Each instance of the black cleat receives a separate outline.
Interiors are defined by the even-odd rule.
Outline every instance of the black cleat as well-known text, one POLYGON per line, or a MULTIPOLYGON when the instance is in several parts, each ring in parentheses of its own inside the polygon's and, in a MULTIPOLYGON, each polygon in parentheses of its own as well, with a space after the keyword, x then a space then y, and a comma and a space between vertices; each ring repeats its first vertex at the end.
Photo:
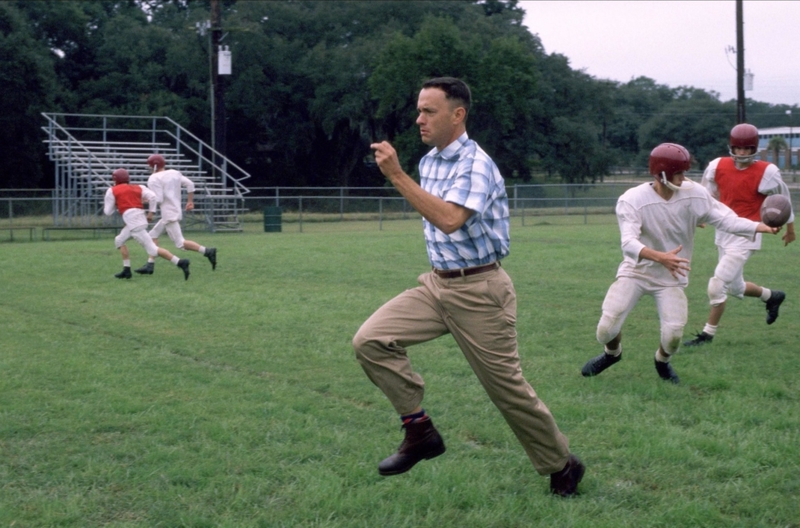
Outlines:
POLYGON ((678 376, 674 370, 669 362, 665 363, 654 359, 656 369, 658 374, 663 380, 672 382, 674 384, 679 384, 680 381, 678 376))
POLYGON ((149 262, 134 271, 138 274, 142 274, 151 275, 154 273, 154 263, 149 262))
POLYGON ((710 344, 713 340, 714 336, 703 332, 700 333, 696 334, 695 338, 684 342, 683 345, 688 347, 699 346, 705 344, 710 344))
POLYGON ((589 360, 582 368, 581 372, 584 377, 596 376, 614 364, 621 360, 621 353, 616 356, 603 352, 603 353, 589 360))
POLYGON ((189 269, 190 263, 191 262, 187 259, 180 259, 178 263, 177 264, 178 267, 182 269, 185 277, 185 280, 188 280, 190 273, 189 269))
POLYGON ((210 262, 212 266, 212 271, 215 270, 217 262, 216 257, 216 248, 206 248, 205 256, 210 262))
POLYGON ((131 267, 124 267, 122 271, 121 272, 114 275, 116 278, 121 279, 128 279, 132 278, 132 274, 130 268, 131 267))
POLYGON ((779 308, 785 298, 785 292, 774 290, 766 303, 766 307, 767 313, 766 322, 769 326, 776 321, 778 317, 779 308))

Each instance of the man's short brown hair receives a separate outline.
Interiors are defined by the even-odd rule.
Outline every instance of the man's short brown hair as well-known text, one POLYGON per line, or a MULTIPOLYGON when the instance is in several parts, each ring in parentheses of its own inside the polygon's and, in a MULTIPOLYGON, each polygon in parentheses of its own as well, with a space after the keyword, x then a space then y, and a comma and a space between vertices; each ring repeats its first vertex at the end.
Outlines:
POLYGON ((458 78, 450 77, 439 77, 432 78, 424 82, 422 88, 437 88, 442 90, 445 94, 447 100, 454 100, 466 110, 468 116, 471 104, 471 93, 470 89, 466 83, 458 78))

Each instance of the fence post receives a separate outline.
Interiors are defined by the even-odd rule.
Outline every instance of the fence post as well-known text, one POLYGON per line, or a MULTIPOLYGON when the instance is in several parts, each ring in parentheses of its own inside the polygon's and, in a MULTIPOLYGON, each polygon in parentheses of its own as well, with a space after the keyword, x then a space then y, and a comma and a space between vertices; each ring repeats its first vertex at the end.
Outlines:
POLYGON ((518 184, 514 184, 513 195, 513 210, 516 211, 518 207, 517 201, 518 197, 518 184))
POLYGON ((382 231, 382 213, 383 209, 382 205, 383 201, 383 196, 379 197, 379 231, 382 231))
POLYGON ((299 232, 303 233, 302 224, 303 204, 303 198, 301 195, 299 198, 299 232))
POLYGON ((340 221, 343 221, 344 199, 344 187, 340 187, 340 221))

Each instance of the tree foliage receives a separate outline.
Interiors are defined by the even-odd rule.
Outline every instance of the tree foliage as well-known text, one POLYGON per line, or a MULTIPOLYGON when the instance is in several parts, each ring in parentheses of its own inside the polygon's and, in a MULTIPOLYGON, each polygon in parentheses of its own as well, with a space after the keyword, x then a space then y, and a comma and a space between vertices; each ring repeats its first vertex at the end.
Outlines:
POLYGON ((736 108, 734 103, 723 104, 702 93, 676 99, 664 106, 661 112, 647 121, 640 129, 640 145, 642 153, 641 162, 646 162, 644 157, 654 145, 664 142, 678 143, 686 147, 692 155, 698 168, 702 170, 708 162, 728 153, 728 141, 730 130, 736 123, 734 117, 736 108))
POLYGON ((54 60, 52 52, 37 41, 24 16, 14 5, 3 2, 0 6, 0 65, 0 84, 3 88, 3 94, 0 98, 0 179, 3 187, 35 188, 44 180, 44 149, 40 132, 41 120, 38 109, 53 105, 57 88, 53 65, 54 60))
POLYGON ((772 154, 773 158, 775 161, 779 160, 781 151, 787 151, 787 157, 789 156, 788 151, 789 146, 783 137, 771 137, 768 143, 767 148, 772 154))
MULTIPOLYGON (((507 179, 582 182, 601 180, 611 166, 641 164, 654 145, 665 140, 685 144, 700 165, 725 152, 728 131, 735 122, 735 103, 719 101, 717 94, 689 87, 670 88, 643 77, 624 83, 598 79, 571 68, 566 56, 545 53, 542 42, 522 25, 524 13, 515 0, 456 0, 407 2, 385 1, 252 1, 220 0, 225 45, 233 51, 233 75, 221 77, 226 107, 227 155, 252 174, 251 185, 316 186, 384 185, 384 180, 374 166, 364 162, 371 142, 384 138, 394 142, 405 168, 412 173, 427 147, 421 143, 415 123, 418 88, 425 78, 442 75, 463 77, 473 89, 474 104, 467 123, 468 131, 496 161, 507 179)), ((0 171, 0 187, 50 186, 39 112, 96 113, 169 116, 208 141, 211 134, 209 36, 197 31, 210 17, 210 0, 106 0, 79 2, 17 0, 0 2, 0 52, 3 84, 0 171)), ((786 107, 749 102, 751 121, 758 126, 787 125, 786 107)))

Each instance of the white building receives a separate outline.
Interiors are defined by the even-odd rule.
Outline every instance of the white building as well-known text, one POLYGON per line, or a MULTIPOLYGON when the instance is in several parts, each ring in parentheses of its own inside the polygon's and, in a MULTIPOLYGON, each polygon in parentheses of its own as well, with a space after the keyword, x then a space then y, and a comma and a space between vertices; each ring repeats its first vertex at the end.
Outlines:
POLYGON ((764 128, 759 130, 759 143, 758 150, 760 159, 771 162, 782 168, 787 168, 800 164, 800 160, 798 160, 798 152, 800 149, 800 126, 796 127, 783 126, 785 127, 764 128), (775 161, 775 152, 768 148, 769 142, 773 137, 782 137, 785 141, 791 152, 791 163, 787 163, 786 149, 778 152, 778 159, 775 161))

